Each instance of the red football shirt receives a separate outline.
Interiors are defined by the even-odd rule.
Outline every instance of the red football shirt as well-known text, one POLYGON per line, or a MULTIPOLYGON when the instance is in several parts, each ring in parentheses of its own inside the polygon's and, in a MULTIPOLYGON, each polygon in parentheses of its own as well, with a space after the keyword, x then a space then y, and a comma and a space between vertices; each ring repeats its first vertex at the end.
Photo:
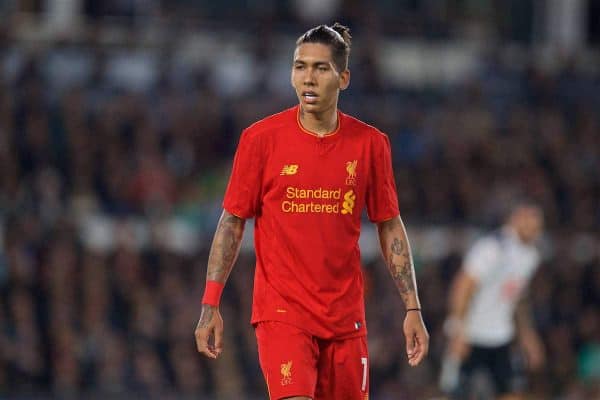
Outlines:
POLYGON ((255 218, 255 240, 256 262, 252 322, 275 320, 292 324, 320 338, 337 338, 364 335, 366 331, 364 311, 363 282, 358 243, 361 225, 361 215, 365 207, 372 222, 380 222, 396 217, 399 213, 388 138, 379 130, 338 111, 338 129, 322 138, 304 129, 299 122, 299 105, 250 125, 241 135, 223 205, 228 212, 243 218, 255 218))

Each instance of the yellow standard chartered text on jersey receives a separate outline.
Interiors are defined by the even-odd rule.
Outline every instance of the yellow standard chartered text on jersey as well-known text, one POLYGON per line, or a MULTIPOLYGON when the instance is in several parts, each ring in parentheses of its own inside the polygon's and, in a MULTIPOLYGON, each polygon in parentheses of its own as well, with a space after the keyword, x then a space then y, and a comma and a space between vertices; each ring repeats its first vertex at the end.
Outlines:
POLYGON ((286 188, 286 200, 282 201, 281 206, 282 211, 286 213, 316 213, 339 214, 342 207, 341 214, 351 214, 354 207, 354 202, 355 196, 352 190, 346 193, 342 197, 342 189, 326 189, 321 187, 315 188, 301 188, 290 186, 286 188), (309 200, 321 200, 317 202, 309 200), (344 202, 340 202, 343 198, 344 202))

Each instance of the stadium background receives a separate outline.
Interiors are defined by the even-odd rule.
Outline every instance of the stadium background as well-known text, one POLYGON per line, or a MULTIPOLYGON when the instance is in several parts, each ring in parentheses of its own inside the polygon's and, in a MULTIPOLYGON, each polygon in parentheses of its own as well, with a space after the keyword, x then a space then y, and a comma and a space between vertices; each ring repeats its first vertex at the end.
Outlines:
POLYGON ((341 109, 379 127, 390 135, 401 208, 413 245, 424 315, 431 337, 431 356, 417 369, 407 368, 402 335, 403 308, 378 254, 376 238, 370 230, 363 238, 369 332, 372 399, 429 399, 437 396, 436 382, 444 340, 440 327, 445 314, 447 285, 460 263, 461 253, 479 232, 493 227, 503 206, 517 190, 525 190, 543 205, 547 219, 543 264, 532 285, 532 307, 547 350, 547 365, 531 377, 533 399, 600 399, 600 57, 600 2, 593 0, 374 0, 199 1, 185 0, 5 0, 0 2, 0 398, 98 398, 263 399, 265 391, 249 321, 252 280, 251 232, 226 289, 222 307, 226 328, 226 349, 219 362, 208 362, 196 353, 192 334, 199 314, 206 259, 232 157, 241 129, 252 121, 296 103, 288 79, 294 39, 312 25, 339 21, 353 28, 352 84, 341 96, 341 109))

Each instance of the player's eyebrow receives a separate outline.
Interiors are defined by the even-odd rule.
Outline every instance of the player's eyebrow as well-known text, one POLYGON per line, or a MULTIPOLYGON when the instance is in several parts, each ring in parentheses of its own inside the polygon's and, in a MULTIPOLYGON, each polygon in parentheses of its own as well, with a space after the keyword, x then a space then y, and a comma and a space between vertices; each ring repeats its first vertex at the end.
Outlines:
POLYGON ((307 65, 307 64, 318 67, 321 66, 329 66, 332 64, 331 63, 327 61, 323 61, 319 60, 312 62, 307 62, 303 60, 298 59, 293 61, 296 66, 296 64, 307 65))

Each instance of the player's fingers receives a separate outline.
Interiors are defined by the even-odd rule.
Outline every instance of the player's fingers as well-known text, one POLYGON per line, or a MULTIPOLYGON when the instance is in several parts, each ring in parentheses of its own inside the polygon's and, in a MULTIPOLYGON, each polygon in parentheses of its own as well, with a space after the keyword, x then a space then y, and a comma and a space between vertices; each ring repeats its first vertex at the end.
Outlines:
POLYGON ((198 352, 203 353, 205 352, 208 347, 208 339, 204 331, 206 331, 203 329, 196 329, 194 333, 196 345, 198 352))
POLYGON ((415 349, 413 358, 411 360, 411 365, 414 366, 418 365, 428 353, 429 340, 425 332, 419 332, 415 338, 415 349))
POLYGON ((208 329, 203 328, 201 329, 196 329, 195 334, 196 344, 198 352, 210 358, 216 358, 215 351, 211 350, 208 344, 208 340, 210 335, 208 329))
POLYGON ((415 364, 415 360, 418 356, 419 348, 418 349, 418 344, 416 341, 416 337, 415 335, 411 335, 410 339, 407 339, 407 351, 408 361, 409 365, 414 366, 415 364), (411 345, 413 346, 409 346, 409 343, 413 344, 411 345))
POLYGON ((418 335, 417 339, 420 344, 422 348, 423 356, 424 357, 428 354, 429 348, 429 336, 426 330, 422 330, 418 335))
POLYGON ((221 325, 217 325, 214 330, 214 346, 215 354, 218 355, 222 352, 223 348, 223 326, 221 325))
POLYGON ((415 350, 415 335, 411 332, 407 332, 405 333, 406 343, 406 350, 409 360, 413 358, 415 350))
POLYGON ((421 362, 424 357, 426 353, 424 349, 422 344, 418 343, 415 347, 415 350, 413 358, 409 361, 411 361, 411 366, 416 366, 421 362))

